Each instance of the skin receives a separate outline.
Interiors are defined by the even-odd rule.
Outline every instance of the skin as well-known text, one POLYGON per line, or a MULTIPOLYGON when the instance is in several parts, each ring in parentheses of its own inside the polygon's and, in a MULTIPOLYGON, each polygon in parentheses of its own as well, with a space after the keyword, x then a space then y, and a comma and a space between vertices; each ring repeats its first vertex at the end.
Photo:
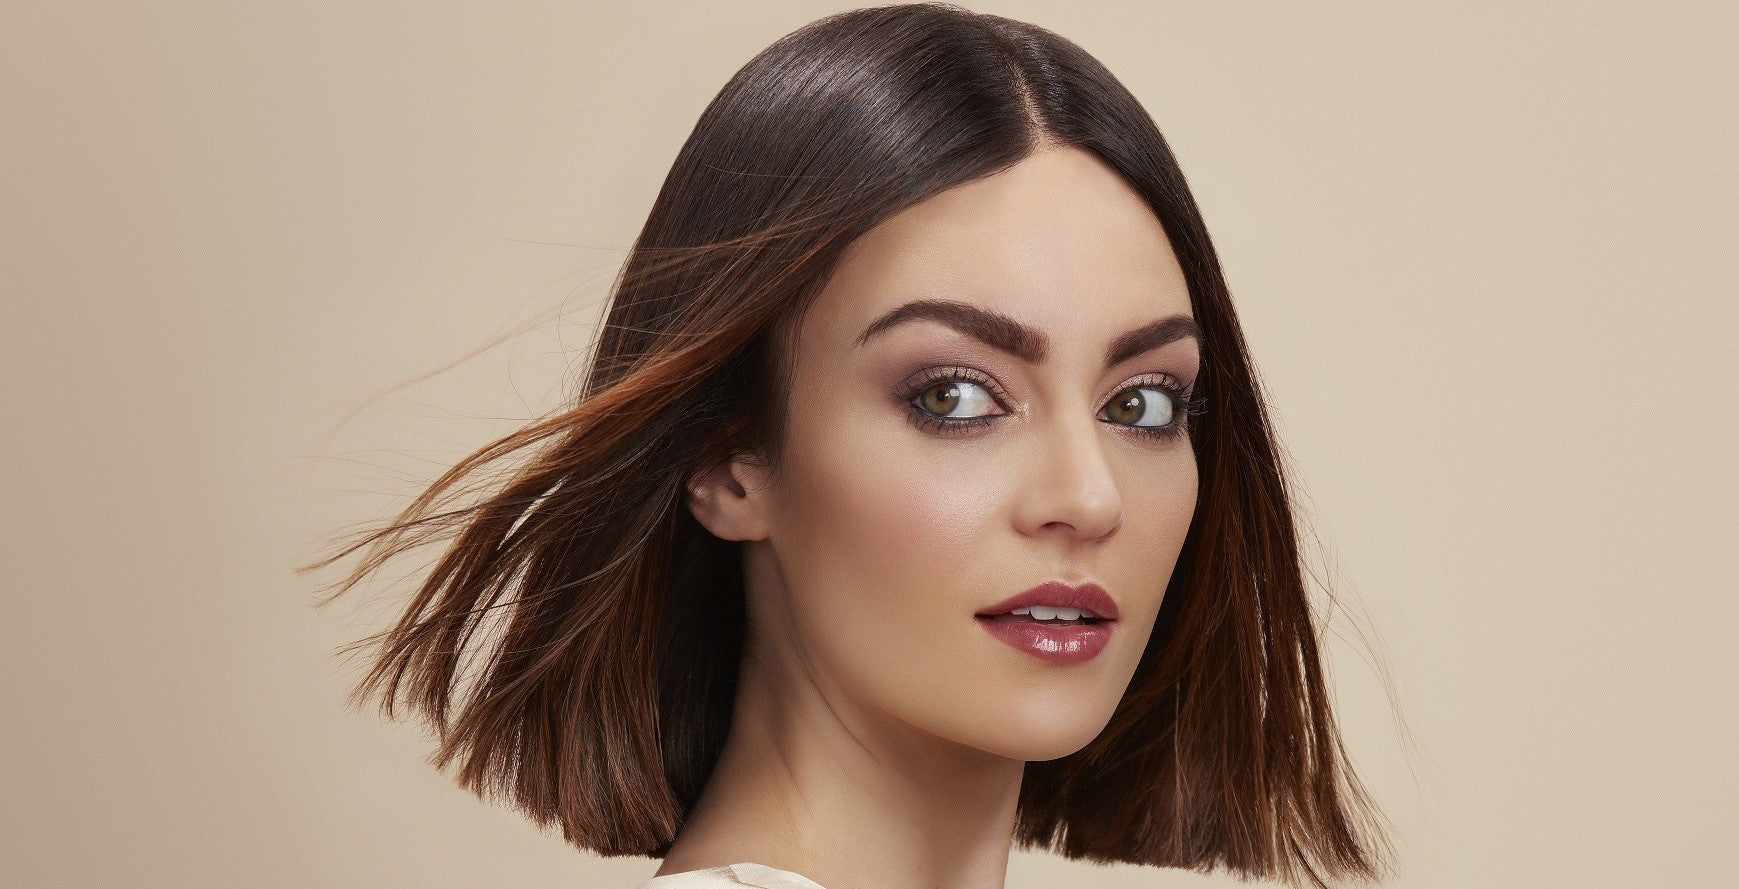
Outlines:
POLYGON ((1106 368, 1102 358, 1114 337, 1168 315, 1191 315, 1187 284, 1159 221, 1138 195, 1095 155, 1067 146, 1046 148, 999 174, 949 190, 890 218, 855 241, 798 330, 784 472, 776 477, 748 456, 690 480, 688 506, 702 524, 722 539, 743 541, 751 641, 722 758, 658 872, 659 876, 748 860, 794 871, 830 889, 1000 889, 1004 884, 1024 763, 1066 756, 1088 744, 1109 721, 1143 653, 1197 502, 1197 466, 1186 436, 1147 439, 1130 426, 1166 424, 1173 398, 1141 381, 1152 411, 1107 413, 1136 380, 1167 374, 1188 389, 1199 371, 1200 342, 1185 337, 1106 368), (1056 666, 1009 646, 987 633, 973 615, 1002 599, 1050 579, 1100 583, 1121 609, 1105 651, 1087 662, 1056 666), (920 298, 954 300, 995 311, 1047 334, 1045 362, 1030 364, 933 320, 907 321, 855 345, 864 328, 893 308, 920 298), (953 435, 914 426, 901 386, 914 379, 931 389, 919 404, 948 419, 1001 414, 989 424, 953 435), (994 382, 997 394, 973 380, 955 384, 922 380, 926 368, 967 367, 994 382))

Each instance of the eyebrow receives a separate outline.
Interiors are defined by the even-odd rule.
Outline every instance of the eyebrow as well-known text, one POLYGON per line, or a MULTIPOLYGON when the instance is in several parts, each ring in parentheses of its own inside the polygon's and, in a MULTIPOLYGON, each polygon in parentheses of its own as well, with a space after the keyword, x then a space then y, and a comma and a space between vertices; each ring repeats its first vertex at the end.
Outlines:
MULTIPOLYGON (((1048 337, 1044 332, 1028 326, 1004 314, 959 301, 935 299, 907 302, 875 320, 855 340, 853 348, 861 347, 874 336, 899 324, 919 320, 935 321, 1031 364, 1043 364, 1049 351, 1048 337)), ((1107 349, 1104 360, 1107 368, 1147 351, 1186 337, 1195 338, 1200 349, 1204 336, 1193 318, 1183 315, 1172 315, 1123 333, 1113 340, 1107 349)))

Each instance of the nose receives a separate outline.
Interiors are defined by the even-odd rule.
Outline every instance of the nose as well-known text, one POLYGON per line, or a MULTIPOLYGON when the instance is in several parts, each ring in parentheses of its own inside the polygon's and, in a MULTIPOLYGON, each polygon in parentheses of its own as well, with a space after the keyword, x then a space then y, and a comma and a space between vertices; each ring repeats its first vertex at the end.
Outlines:
POLYGON ((1086 542, 1103 538, 1120 527, 1123 517, 1121 494, 1103 443, 1106 434, 1097 418, 1079 419, 1078 415, 1050 423, 1042 432, 1040 443, 1031 453, 1036 464, 1031 468, 1014 517, 1022 533, 1038 536, 1061 533, 1086 542))

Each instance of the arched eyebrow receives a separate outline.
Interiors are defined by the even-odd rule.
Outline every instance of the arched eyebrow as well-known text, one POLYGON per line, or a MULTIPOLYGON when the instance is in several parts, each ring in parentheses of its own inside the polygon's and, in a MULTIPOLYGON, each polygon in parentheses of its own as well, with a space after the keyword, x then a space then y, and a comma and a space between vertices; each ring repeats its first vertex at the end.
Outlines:
MULTIPOLYGON (((935 299, 907 302, 873 321, 854 342, 853 348, 860 348, 877 334, 902 323, 918 320, 935 321, 1031 364, 1044 364, 1049 350, 1048 336, 1044 332, 1028 326, 1004 314, 959 301, 935 299)), ((1193 317, 1173 314, 1123 333, 1110 342, 1103 363, 1107 368, 1147 351, 1186 337, 1195 338, 1200 350, 1204 337, 1193 317)))

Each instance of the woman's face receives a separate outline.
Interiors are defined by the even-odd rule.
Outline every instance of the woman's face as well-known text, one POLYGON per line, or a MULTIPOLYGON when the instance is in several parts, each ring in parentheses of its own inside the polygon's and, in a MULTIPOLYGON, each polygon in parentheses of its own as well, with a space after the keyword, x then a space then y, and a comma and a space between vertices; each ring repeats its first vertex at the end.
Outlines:
POLYGON ((1109 720, 1142 655, 1197 501, 1197 466, 1186 434, 1176 434, 1201 361, 1186 281, 1158 219, 1109 167, 1082 149, 1043 150, 1000 174, 947 191, 888 219, 853 243, 797 332, 782 475, 755 475, 745 502, 759 523, 746 552, 750 618, 775 667, 772 682, 817 682, 830 703, 1012 759, 1045 760, 1071 754, 1091 741, 1109 720), (1091 630, 1016 628, 1006 643, 979 615, 1006 598, 1052 580, 1074 585, 1097 583, 1114 602, 1119 618, 1091 630), (876 323, 916 301, 941 301, 952 313, 911 312, 903 321, 876 323), (1100 652, 1080 658, 1077 639, 1110 627, 1100 652))

